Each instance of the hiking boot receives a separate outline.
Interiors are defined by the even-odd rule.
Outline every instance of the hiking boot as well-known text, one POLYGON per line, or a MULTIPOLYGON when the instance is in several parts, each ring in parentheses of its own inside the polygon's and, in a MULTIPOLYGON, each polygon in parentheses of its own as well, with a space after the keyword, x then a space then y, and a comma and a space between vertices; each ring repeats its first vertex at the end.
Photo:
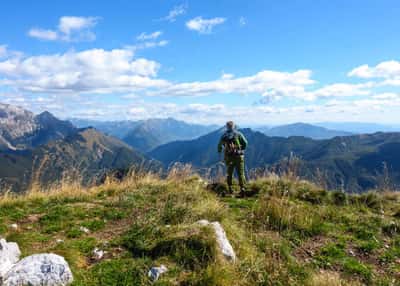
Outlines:
POLYGON ((238 196, 240 198, 244 198, 246 194, 245 193, 245 189, 242 187, 240 190, 240 192, 238 196))

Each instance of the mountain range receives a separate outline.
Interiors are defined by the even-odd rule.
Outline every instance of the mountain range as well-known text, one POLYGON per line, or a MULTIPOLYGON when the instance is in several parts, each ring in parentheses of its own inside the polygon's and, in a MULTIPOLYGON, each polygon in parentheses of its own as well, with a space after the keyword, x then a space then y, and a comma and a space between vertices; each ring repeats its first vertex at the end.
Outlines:
POLYGON ((366 134, 380 132, 400 132, 400 125, 396 124, 390 124, 392 125, 387 124, 372 122, 322 122, 318 123, 314 123, 314 125, 330 129, 334 129, 352 133, 357 134, 366 134))
MULTIPOLYGON (((71 122, 58 119, 47 111, 37 115, 18 107, 1 104, 0 110, 0 186, 2 191, 8 188, 19 191, 26 189, 35 184, 45 186, 72 177, 85 184, 95 183, 107 173, 116 169, 126 169, 133 166, 143 165, 149 168, 160 168, 162 163, 165 169, 176 163, 191 163, 200 173, 215 176, 222 174, 223 170, 222 157, 216 153, 216 145, 224 129, 212 125, 206 126, 186 123, 172 118, 114 122, 80 121, 82 125, 90 124, 102 128, 103 132, 92 127, 77 128, 71 122)), ((400 186, 400 133, 379 133, 359 135, 352 135, 348 132, 333 130, 300 123, 263 130, 272 136, 248 128, 242 130, 250 143, 246 155, 246 163, 249 174, 272 172, 280 174, 291 172, 295 166, 296 176, 315 181, 331 189, 341 189, 351 192, 358 192, 379 187, 384 183, 393 187, 400 186)))
MULTIPOLYGON (((269 137, 262 133, 248 129, 241 130, 250 143, 246 155, 246 163, 248 170, 255 170, 282 173, 288 172, 291 167, 290 158, 298 158, 296 170, 298 176, 320 183, 331 189, 343 189, 350 192, 357 192, 380 187, 386 174, 390 179, 390 184, 397 187, 400 183, 400 133, 378 133, 367 135, 359 135, 336 137, 332 139, 319 140, 303 137, 269 137)), ((213 168, 219 168, 222 157, 217 154, 216 145, 223 131, 222 129, 194 140, 168 143, 155 149, 148 155, 168 166, 176 162, 189 163, 201 170, 208 170, 213 173, 213 168)))
POLYGON ((0 159, 0 193, 10 189, 16 191, 23 191, 37 184, 43 187, 59 182, 65 179, 71 179, 84 184, 92 184, 103 178, 106 173, 116 169, 126 169, 136 165, 148 168, 158 168, 159 165, 117 138, 106 135, 93 128, 76 128, 68 121, 59 120, 47 111, 37 115, 18 107, 7 105, 0 105, 1 122, 0 127, 1 140, 0 159))
POLYGON ((151 119, 136 121, 110 121, 106 122, 90 120, 72 119, 73 123, 80 127, 94 127, 100 131, 120 139, 132 147, 142 152, 147 152, 156 147, 166 143, 178 140, 184 140, 193 139, 199 137, 217 129, 219 127, 215 125, 208 125, 192 124, 170 118, 162 119, 151 119))
POLYGON ((70 122, 57 119, 53 115, 48 112, 44 112, 38 115, 34 115, 33 113, 16 106, 0 104, 0 150, 21 150, 32 147, 38 146, 52 140, 62 139, 76 131, 76 129, 70 122))
POLYGON ((261 127, 256 129, 262 132, 268 136, 286 137, 297 136, 301 136, 310 138, 315 139, 329 139, 338 136, 348 136, 354 133, 343 131, 330 129, 319 126, 314 125, 305 123, 295 123, 293 124, 283 125, 272 127, 261 127))

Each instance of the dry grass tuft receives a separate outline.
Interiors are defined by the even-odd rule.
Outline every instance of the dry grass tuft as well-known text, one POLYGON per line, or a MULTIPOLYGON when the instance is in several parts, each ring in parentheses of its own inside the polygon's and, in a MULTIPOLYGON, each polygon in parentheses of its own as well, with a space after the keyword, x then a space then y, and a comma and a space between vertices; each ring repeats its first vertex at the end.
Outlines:
POLYGON ((339 273, 331 271, 321 271, 315 274, 314 274, 310 280, 309 286, 359 286, 363 285, 362 283, 355 281, 350 282, 342 280, 339 273))

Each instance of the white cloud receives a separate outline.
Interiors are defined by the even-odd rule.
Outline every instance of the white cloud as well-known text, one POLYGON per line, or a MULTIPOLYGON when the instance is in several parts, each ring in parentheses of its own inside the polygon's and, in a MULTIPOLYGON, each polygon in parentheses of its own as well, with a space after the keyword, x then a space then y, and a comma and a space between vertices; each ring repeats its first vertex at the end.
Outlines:
POLYGON ((396 78, 400 77, 400 62, 392 60, 393 61, 388 61, 382 62, 375 66, 376 67, 371 67, 368 65, 363 65, 356 68, 349 72, 348 75, 352 77, 367 78, 396 78))
POLYGON ((56 93, 62 92, 85 93, 99 93, 131 91, 140 89, 151 88, 158 88, 168 85, 167 81, 155 78, 160 67, 160 63, 142 58, 134 59, 134 54, 132 50, 122 49, 107 50, 99 49, 92 49, 79 52, 72 51, 62 54, 46 55, 20 58, 18 57, 10 58, 0 62, 0 76, 3 75, 7 80, 9 85, 25 91, 56 93))
POLYGON ((154 40, 158 38, 162 35, 163 32, 161 31, 155 31, 155 32, 148 34, 144 32, 137 36, 137 40, 142 41, 150 40, 154 40))
POLYGON ((219 17, 207 19, 205 19, 201 17, 196 17, 186 22, 186 26, 188 29, 196 31, 202 34, 208 34, 212 32, 213 28, 217 25, 223 24, 226 20, 226 18, 219 17))
POLYGON ((167 16, 160 19, 161 20, 163 20, 171 22, 175 22, 177 17, 182 15, 186 14, 187 10, 187 4, 183 4, 181 5, 176 6, 171 10, 170 10, 167 16))
POLYGON ((28 35, 31 37, 43 40, 47 40, 51 41, 59 39, 58 38, 58 33, 52 30, 48 30, 37 28, 33 28, 29 30, 28 35))
POLYGON ((170 42, 166 40, 156 40, 164 33, 161 31, 155 31, 155 32, 148 34, 144 32, 137 36, 138 43, 131 45, 126 46, 126 49, 129 49, 135 52, 139 50, 140 50, 157 47, 163 47, 165 46, 170 42))
POLYGON ((399 100, 400 98, 400 94, 392 93, 381 93, 383 94, 379 94, 372 96, 373 99, 384 100, 399 100))
POLYGON ((221 75, 221 79, 226 80, 234 78, 234 75, 229 73, 224 73, 221 75))
MULTIPOLYGON (((264 122, 266 115, 277 120, 283 116, 289 121, 306 119, 331 117, 338 118, 344 114, 358 116, 390 112, 396 115, 395 109, 400 112, 400 97, 398 93, 376 93, 376 82, 350 83, 335 83, 327 85, 317 85, 310 70, 299 70, 291 72, 264 70, 245 76, 241 76, 225 73, 213 80, 201 81, 173 82, 159 77, 160 63, 148 59, 135 57, 134 50, 125 48, 112 50, 94 49, 36 56, 25 56, 20 53, 4 49, 6 55, 0 61, 0 84, 7 90, 13 90, 18 95, 4 97, 4 102, 25 104, 29 109, 40 110, 49 108, 62 114, 100 118, 105 117, 109 119, 124 118, 174 117, 188 121, 198 120, 222 122, 229 118, 243 122, 264 122), (258 96, 264 104, 237 106, 228 106, 224 104, 205 104, 203 99, 196 103, 196 96, 245 95, 258 96), (179 104, 146 102, 148 96, 179 97, 188 96, 193 98, 192 103, 185 105, 179 104), (118 96, 120 100, 125 100, 125 104, 110 105, 110 101, 101 101, 101 97, 118 96), (271 100, 285 98, 291 100, 278 102, 271 100), (306 102, 320 98, 322 102, 306 102)), ((138 44, 149 45, 153 42, 144 41, 138 44)))
POLYGON ((368 89, 373 86, 373 83, 356 84, 340 83, 336 83, 334 84, 328 85, 316 90, 312 92, 312 95, 317 98, 318 97, 347 97, 363 95, 367 95, 371 93, 372 92, 368 89))
POLYGON ((129 49, 135 52, 136 51, 150 48, 161 47, 167 46, 169 42, 166 40, 162 40, 158 41, 149 41, 138 43, 134 45, 126 46, 126 49, 129 49))
POLYGON ((96 17, 84 17, 68 16, 64 16, 60 18, 58 27, 60 31, 67 35, 71 34, 74 31, 91 28, 97 24, 98 18, 96 17))
POLYGON ((162 89, 159 93, 164 95, 183 96, 203 96, 213 94, 228 94, 232 93, 243 94, 259 94, 267 96, 270 92, 275 91, 285 92, 285 95, 291 96, 290 91, 295 92, 296 95, 304 91, 305 86, 313 84, 314 82, 311 78, 311 71, 307 70, 301 70, 291 73, 265 70, 251 76, 234 78, 230 76, 212 81, 204 82, 195 82, 177 83, 162 89))
POLYGON ((95 40, 96 36, 90 29, 97 25, 99 18, 97 17, 86 17, 68 16, 64 16, 59 19, 57 30, 37 28, 32 28, 28 31, 28 35, 34 38, 50 41, 57 41, 55 40, 64 41, 91 41, 95 40))

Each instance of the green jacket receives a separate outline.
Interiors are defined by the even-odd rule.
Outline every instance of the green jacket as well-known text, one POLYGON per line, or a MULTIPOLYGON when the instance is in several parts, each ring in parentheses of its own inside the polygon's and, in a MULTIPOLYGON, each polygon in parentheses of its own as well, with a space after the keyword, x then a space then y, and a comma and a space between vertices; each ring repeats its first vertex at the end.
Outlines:
POLYGON ((238 131, 234 130, 228 130, 222 135, 218 144, 218 152, 221 153, 224 145, 230 137, 234 137, 237 141, 236 143, 238 146, 240 150, 245 150, 247 147, 248 143, 246 139, 242 133, 238 131))

